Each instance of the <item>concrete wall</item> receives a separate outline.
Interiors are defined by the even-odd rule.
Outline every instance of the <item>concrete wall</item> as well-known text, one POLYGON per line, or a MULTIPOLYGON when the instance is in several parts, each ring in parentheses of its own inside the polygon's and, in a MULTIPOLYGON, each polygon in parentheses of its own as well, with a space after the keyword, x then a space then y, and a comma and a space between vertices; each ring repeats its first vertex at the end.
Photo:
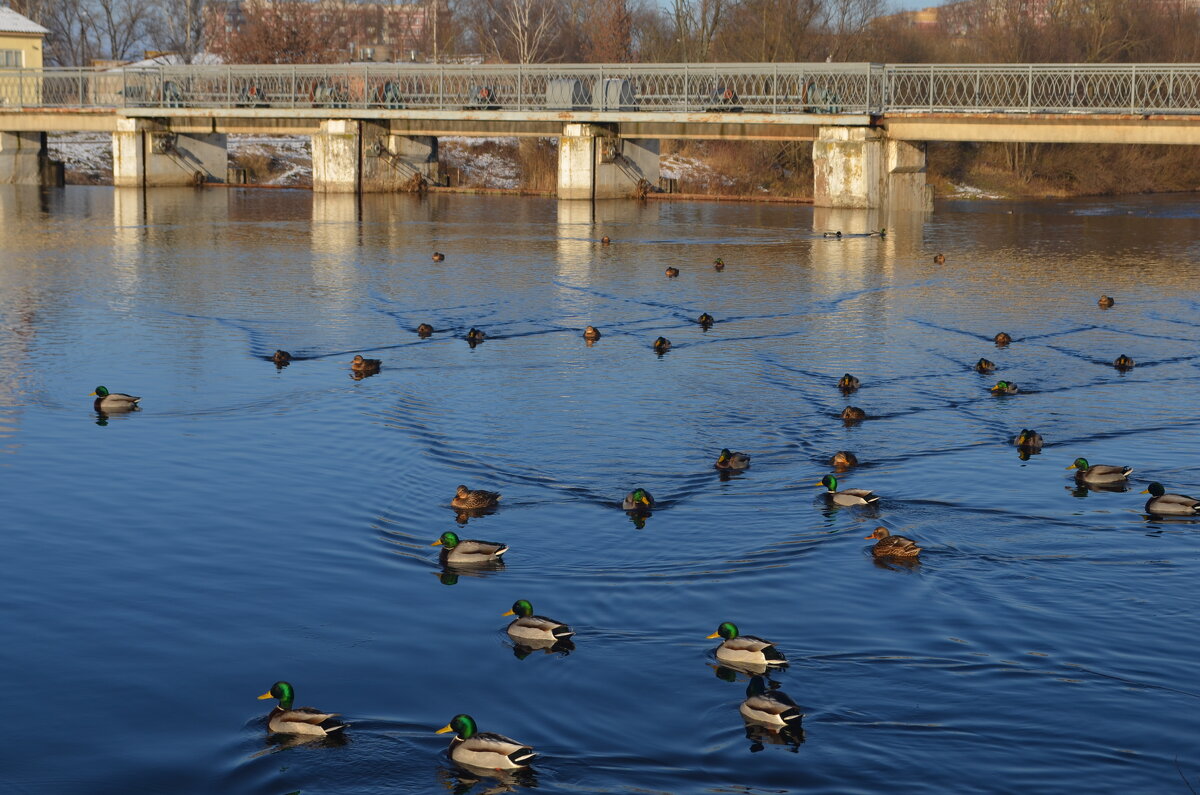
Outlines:
POLYGON ((118 187, 157 187, 194 185, 200 182, 222 183, 226 181, 228 164, 226 135, 222 133, 172 133, 151 122, 132 119, 123 119, 118 122, 118 130, 113 133, 113 171, 114 185, 118 187))
POLYGON ((0 132, 0 184, 37 185, 42 184, 45 164, 48 159, 46 153, 46 134, 34 132, 0 132))
POLYGON ((925 143, 890 140, 881 129, 865 127, 824 127, 813 145, 814 177, 814 202, 817 206, 837 208, 882 208, 914 210, 927 210, 931 205, 931 194, 925 183, 925 143))
POLYGON ((610 129, 595 125, 567 124, 559 141, 558 198, 571 200, 625 198, 635 194, 641 181, 656 185, 659 175, 659 141, 655 139, 621 139, 610 129))
POLYGON ((377 192, 396 192, 409 189, 416 174, 431 182, 439 182, 437 138, 429 136, 408 136, 393 134, 388 121, 337 119, 323 121, 318 132, 312 136, 313 178, 314 191, 326 193, 377 192))

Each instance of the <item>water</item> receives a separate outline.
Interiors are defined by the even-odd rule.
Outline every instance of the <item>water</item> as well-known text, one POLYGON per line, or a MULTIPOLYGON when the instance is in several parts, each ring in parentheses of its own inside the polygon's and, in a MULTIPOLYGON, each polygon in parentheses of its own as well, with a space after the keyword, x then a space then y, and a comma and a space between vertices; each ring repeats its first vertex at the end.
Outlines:
POLYGON ((1200 200, 1193 197, 1034 203, 948 203, 931 216, 890 219, 792 206, 614 203, 599 208, 502 197, 321 197, 302 192, 39 190, 0 189, 0 533, 1 699, 0 790, 21 793, 485 793, 526 786, 566 793, 715 793, 1025 791, 1183 791, 1200 780, 1196 522, 1148 520, 1139 491, 1153 478, 1178 493, 1199 493, 1200 200), (806 713, 802 745, 752 741, 737 711, 748 680, 716 669, 709 634, 724 620, 776 642, 791 664, 771 677, 806 713), (450 766, 438 728, 460 711, 539 750, 534 781, 475 780, 450 766), (342 713, 351 724, 343 740, 290 747, 266 734, 264 693, 277 678, 294 683, 298 702, 342 713), (519 597, 577 629, 574 653, 514 655, 501 614, 519 597), (429 544, 445 530, 511 545, 504 570, 445 577, 429 544), (854 450, 864 465, 842 479, 883 496, 877 511, 826 507, 814 485, 837 449, 854 450), (1137 468, 1129 492, 1076 492, 1065 467, 1076 457, 1137 468), (917 568, 875 565, 862 538, 881 523, 927 548, 917 568), (503 491, 502 509, 459 526, 448 504, 457 483, 503 491), (87 395, 97 384, 143 396, 143 411, 98 419, 87 395), (662 503, 640 529, 616 504, 640 484, 662 503), (723 481, 711 464, 724 445, 754 455, 750 471, 723 481), (1046 450, 1023 462, 1008 440, 1026 426, 1044 434, 1046 450), (357 352, 384 360, 380 374, 355 382, 346 362, 357 352), (888 237, 819 238, 823 229, 864 230, 888 223, 888 237), (1021 395, 995 399, 985 388, 1000 377, 1019 383, 1021 395), (833 386, 844 371, 861 377, 863 389, 846 399, 833 386), (849 401, 872 418, 847 428, 836 417, 849 401), (982 355, 1002 368, 990 379, 968 369, 982 355), (278 347, 298 357, 282 371, 265 359, 278 347), (474 325, 491 337, 473 350, 461 338, 474 325), (1124 375, 1108 364, 1123 352, 1139 363, 1124 375), (588 323, 605 333, 591 348, 579 336, 588 323), (649 346, 660 333, 675 343, 661 358, 649 346), (707 333, 692 321, 703 310, 718 318, 707 333), (1004 350, 988 341, 1002 329, 1016 340, 1004 350), (439 330, 427 341, 412 332, 423 321, 439 330))

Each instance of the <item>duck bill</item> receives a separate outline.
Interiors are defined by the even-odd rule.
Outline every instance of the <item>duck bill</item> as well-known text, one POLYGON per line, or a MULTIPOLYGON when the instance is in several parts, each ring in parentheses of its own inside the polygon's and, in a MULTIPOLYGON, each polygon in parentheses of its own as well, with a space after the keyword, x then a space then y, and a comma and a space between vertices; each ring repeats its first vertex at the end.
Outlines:
POLYGON ((442 545, 443 542, 439 539, 429 545, 432 546, 437 546, 442 545))
POLYGON ((93 392, 88 395, 89 396, 98 396, 96 392, 93 392))
POLYGON ((643 497, 638 501, 647 506, 651 505, 650 504, 650 501, 648 497, 643 497))
POLYGON ((268 692, 264 694, 257 697, 257 700, 262 700, 269 699, 273 698, 272 694, 269 690, 268 692))
POLYGON ((442 734, 447 733, 453 731, 452 725, 447 725, 435 731, 436 734, 442 734))
POLYGON ((864 537, 864 540, 871 540, 875 538, 875 536, 874 535, 870 535, 866 537, 864 537))
POLYGON ((515 615, 515 611, 510 610, 500 615, 503 617, 511 616, 515 615))
POLYGON ((1077 469, 1078 468, 1075 464, 1069 465, 1071 466, 1066 467, 1067 470, 1077 469))
POLYGON ((1140 494, 1146 494, 1150 493, 1148 488, 1145 490, 1141 491, 1140 494))
POLYGON ((706 639, 714 639, 719 637, 719 632, 715 632, 706 637, 706 639))
POLYGON ((822 482, 818 482, 813 485, 820 486, 824 486, 826 485, 822 482))

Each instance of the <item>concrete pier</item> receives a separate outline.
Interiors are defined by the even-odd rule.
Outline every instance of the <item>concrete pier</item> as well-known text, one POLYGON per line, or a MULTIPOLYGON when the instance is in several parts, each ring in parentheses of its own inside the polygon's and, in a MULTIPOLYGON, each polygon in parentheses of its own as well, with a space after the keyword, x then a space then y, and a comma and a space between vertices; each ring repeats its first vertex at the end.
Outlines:
POLYGON ((659 141, 655 139, 621 139, 611 127, 592 124, 566 124, 559 142, 558 196, 562 200, 627 198, 636 194, 642 181, 655 186, 659 176, 659 141))
POLYGON ((312 136, 313 191, 326 193, 393 192, 410 189, 417 175, 429 182, 439 183, 437 138, 432 136, 415 136, 392 134, 389 121, 343 119, 321 121, 319 131, 312 136))
POLYGON ((46 145, 47 135, 43 132, 0 132, 0 184, 57 186, 62 184, 61 166, 49 158, 46 145))
POLYGON ((881 129, 866 127, 822 127, 813 146, 814 178, 814 204, 818 206, 851 209, 927 210, 931 208, 931 192, 925 182, 925 143, 889 139, 881 129))
POLYGON ((115 187, 151 187, 182 186, 225 182, 227 174, 227 135, 223 133, 174 133, 153 120, 134 119, 120 119, 113 134, 113 178, 115 187))

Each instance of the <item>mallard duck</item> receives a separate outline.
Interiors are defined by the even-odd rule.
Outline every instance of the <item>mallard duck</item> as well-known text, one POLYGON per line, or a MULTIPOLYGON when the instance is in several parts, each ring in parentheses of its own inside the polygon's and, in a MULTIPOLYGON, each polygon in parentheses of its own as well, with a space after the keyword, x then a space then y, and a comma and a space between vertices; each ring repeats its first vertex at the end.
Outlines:
POLYGON ((839 230, 834 232, 827 231, 823 233, 823 237, 828 238, 841 238, 843 233, 839 230))
POLYGON ((1014 439, 1015 446, 1022 450, 1029 451, 1037 451, 1042 449, 1043 445, 1043 438, 1038 432, 1028 429, 1023 429, 1014 439))
POLYGON ((427 323, 421 323, 417 328, 416 333, 422 338, 426 338, 430 336, 434 333, 433 327, 427 323))
POLYGON ((310 707, 293 708, 294 692, 292 685, 285 681, 277 681, 270 690, 257 698, 261 700, 275 698, 278 702, 268 717, 268 729, 276 733, 303 735, 324 736, 332 732, 345 728, 344 724, 328 726, 323 724, 332 719, 338 717, 338 713, 325 713, 310 707))
POLYGON ((1080 483, 1111 483, 1123 481, 1133 472, 1133 468, 1125 466, 1091 465, 1083 458, 1077 458, 1067 469, 1076 469, 1075 480, 1080 483))
POLYGON ((732 452, 727 448, 721 450, 714 467, 720 470, 741 470, 749 468, 750 464, 750 455, 739 452, 732 452))
POLYGON ((938 252, 933 258, 933 263, 939 265, 944 264, 946 260, 944 254, 938 252))
POLYGON ((285 365, 290 363, 293 358, 289 352, 282 350, 276 350, 271 358, 273 362, 278 365, 285 365))
POLYGON ((652 510, 655 506, 655 500, 649 492, 642 488, 636 488, 625 496, 622 503, 623 510, 630 511, 645 511, 652 510))
POLYGON ((601 238, 601 241, 600 241, 602 245, 608 245, 612 242, 611 241, 609 236, 606 235, 601 238))
POLYGON ((724 622, 719 625, 717 631, 706 637, 709 639, 722 638, 723 642, 716 648, 716 656, 718 660, 734 663, 746 663, 758 665, 778 665, 786 663, 786 659, 773 643, 754 636, 740 635, 737 626, 730 622, 724 622))
POLYGON ((702 327, 706 329, 713 325, 715 321, 711 315, 706 312, 700 315, 697 319, 697 321, 702 327))
POLYGON ((715 259, 713 264, 716 271, 723 271, 725 267, 725 264, 722 258, 718 257, 719 258, 715 259))
POLYGON ((679 269, 674 267, 666 267, 665 273, 668 278, 674 278, 679 276, 679 269))
POLYGON ((872 554, 876 557, 915 557, 922 551, 910 538, 898 535, 892 536, 887 528, 881 526, 876 528, 871 535, 865 537, 866 540, 879 539, 872 548, 872 554))
POLYGON ((456 495, 451 501, 451 507, 458 509, 473 509, 496 507, 501 497, 501 493, 484 490, 470 490, 464 485, 458 485, 456 491, 456 495))
POLYGON ((835 504, 846 506, 863 505, 876 505, 879 501, 879 497, 869 490, 853 489, 838 490, 838 482, 836 477, 832 475, 826 475, 817 485, 824 486, 827 490, 825 496, 835 504))
POLYGON ((512 609, 501 615, 506 616, 519 616, 507 626, 507 634, 515 641, 549 641, 556 642, 573 636, 575 632, 567 625, 546 617, 534 615, 531 603, 526 600, 518 600, 512 605, 512 609))
POLYGON ((837 386, 841 390, 845 392, 857 390, 860 385, 860 380, 847 372, 838 382, 837 386))
POLYGON ((477 564, 497 561, 510 548, 503 544, 479 540, 461 539, 452 531, 447 531, 430 546, 443 546, 439 556, 440 563, 444 566, 450 564, 477 564))
POLYGON ((659 353, 663 353, 669 350, 672 343, 664 337, 660 336, 654 341, 653 346, 654 350, 659 353))
POLYGON ((1134 368, 1136 363, 1132 358, 1123 354, 1117 357, 1114 361, 1113 366, 1120 371, 1126 371, 1134 368))
POLYGON ((600 339, 602 335, 600 331, 594 327, 589 325, 585 329, 582 336, 586 341, 595 341, 600 339))
POLYGON ((439 734, 455 731, 456 735, 447 749, 451 760, 467 767, 488 770, 511 770, 527 767, 537 754, 532 748, 500 734, 489 732, 478 732, 475 720, 470 715, 460 714, 453 718, 449 724, 435 732, 439 734))
POLYGON ((973 368, 975 370, 980 373, 990 373, 996 369, 996 364, 985 358, 980 358, 973 368))
POLYGON ((93 404, 94 410, 108 412, 133 410, 138 408, 137 403, 141 400, 141 396, 134 396, 122 393, 111 393, 105 386, 98 386, 89 396, 96 397, 93 404))
POLYGON ((1114 299, 1106 295, 1102 295, 1098 300, 1098 306, 1105 309, 1112 307, 1115 303, 1114 299))
POLYGON ((853 452, 845 451, 838 451, 830 458, 830 463, 835 469, 844 470, 851 468, 858 465, 858 461, 856 456, 853 452))
POLYGON ((478 343, 483 341, 487 338, 485 332, 479 329, 472 327, 468 332, 465 339, 470 343, 478 343))
POLYGON ((1011 335, 1005 332, 998 332, 993 339, 996 346, 1002 347, 1007 345, 1012 342, 1011 335))
POLYGON ((1165 490, 1161 483, 1153 482, 1141 494, 1152 494, 1151 498, 1145 503, 1145 511, 1150 514, 1163 515, 1195 515, 1200 514, 1200 501, 1195 498, 1183 495, 1165 493, 1165 490))
POLYGON ((379 370, 381 366, 381 360, 377 359, 366 359, 361 354, 355 356, 351 362, 351 370, 357 372, 373 372, 379 370))
POLYGON ((864 410, 855 406, 847 406, 843 411, 840 416, 842 420, 849 422, 857 421, 866 419, 867 416, 864 410))
POLYGON ((777 728, 792 727, 800 723, 803 716, 795 702, 786 694, 778 690, 768 690, 762 676, 753 676, 747 687, 746 698, 739 707, 739 711, 746 720, 763 725, 777 728))
POLYGON ((998 395, 1010 395, 1017 394, 1019 390, 1017 384, 1003 380, 998 382, 992 387, 990 389, 990 393, 998 395))
POLYGON ((436 262, 440 262, 444 261, 445 257, 443 253, 435 251, 432 255, 432 260, 436 262))

